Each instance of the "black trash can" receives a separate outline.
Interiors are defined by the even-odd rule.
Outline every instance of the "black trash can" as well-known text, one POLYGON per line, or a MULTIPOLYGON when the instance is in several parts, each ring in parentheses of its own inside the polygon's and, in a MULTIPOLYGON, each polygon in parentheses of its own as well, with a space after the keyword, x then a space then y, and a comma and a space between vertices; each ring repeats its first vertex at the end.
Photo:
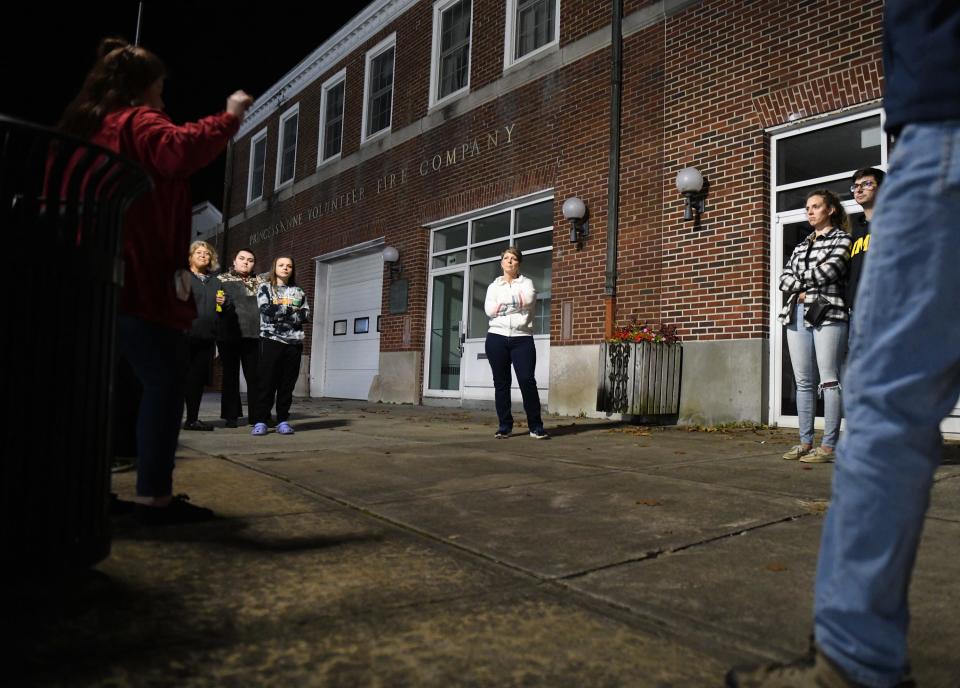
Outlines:
POLYGON ((108 509, 112 437, 111 404, 116 345, 116 306, 122 281, 121 226, 126 208, 139 195, 151 189, 151 180, 137 165, 108 150, 52 130, 0 115, 0 226, 4 239, 4 288, 6 295, 2 392, 7 398, 6 424, 0 423, 5 448, 0 475, 0 546, 5 574, 57 574, 94 565, 110 553, 108 509))

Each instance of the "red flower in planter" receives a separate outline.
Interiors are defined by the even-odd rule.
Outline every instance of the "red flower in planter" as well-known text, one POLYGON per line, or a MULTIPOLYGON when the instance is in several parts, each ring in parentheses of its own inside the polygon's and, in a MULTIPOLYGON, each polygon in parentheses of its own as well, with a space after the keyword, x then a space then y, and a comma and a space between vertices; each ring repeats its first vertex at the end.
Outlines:
POLYGON ((616 328, 610 342, 631 342, 635 343, 646 342, 672 344, 678 341, 675 325, 638 323, 637 321, 633 321, 628 325, 616 328))

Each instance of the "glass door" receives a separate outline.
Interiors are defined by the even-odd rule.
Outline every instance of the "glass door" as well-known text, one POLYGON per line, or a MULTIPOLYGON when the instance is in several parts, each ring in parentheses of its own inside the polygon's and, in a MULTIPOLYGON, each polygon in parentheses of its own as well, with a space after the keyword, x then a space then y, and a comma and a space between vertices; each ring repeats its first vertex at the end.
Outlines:
POLYGON ((435 396, 459 396, 461 387, 461 365, 465 333, 464 326, 465 270, 432 275, 430 291, 430 325, 428 347, 427 389, 435 396))
MULTIPOLYGON (((798 427, 795 382, 785 335, 787 329, 776 319, 787 298, 779 289, 779 279, 786 261, 794 248, 812 230, 806 219, 804 208, 807 194, 811 191, 824 188, 837 194, 848 214, 863 211, 852 198, 849 188, 853 171, 864 166, 886 169, 888 142, 883 132, 883 114, 879 109, 840 117, 798 129, 789 130, 771 135, 771 190, 770 205, 772 210, 770 268, 770 385, 769 410, 771 420, 782 426, 798 427)), ((822 427, 823 402, 818 400, 816 426, 822 427)))
POLYGON ((553 192, 544 192, 524 200, 500 205, 438 227, 431 232, 431 240, 427 340, 424 369, 424 396, 456 397, 459 393, 461 399, 493 400, 494 396, 493 382, 485 351, 485 342, 489 321, 484 305, 487 288, 501 274, 500 259, 502 251, 510 245, 517 246, 524 254, 520 273, 534 281, 537 299, 533 315, 534 341, 537 352, 537 380, 543 402, 548 399, 553 222, 553 192))

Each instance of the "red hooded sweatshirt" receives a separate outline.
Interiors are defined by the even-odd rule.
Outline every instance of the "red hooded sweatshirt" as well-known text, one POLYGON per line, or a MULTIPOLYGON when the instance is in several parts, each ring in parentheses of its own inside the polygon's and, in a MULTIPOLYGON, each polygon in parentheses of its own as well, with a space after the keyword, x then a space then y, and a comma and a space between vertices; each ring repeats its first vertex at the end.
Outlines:
POLYGON ((137 107, 116 111, 106 116, 93 142, 115 151, 139 163, 153 180, 154 189, 135 201, 125 215, 123 231, 123 255, 125 266, 125 281, 120 297, 119 312, 178 330, 188 330, 197 312, 193 300, 181 301, 176 296, 174 276, 177 269, 186 269, 191 232, 192 209, 189 176, 212 162, 223 150, 240 125, 240 119, 226 111, 191 123, 177 125, 162 111, 146 107, 137 107))

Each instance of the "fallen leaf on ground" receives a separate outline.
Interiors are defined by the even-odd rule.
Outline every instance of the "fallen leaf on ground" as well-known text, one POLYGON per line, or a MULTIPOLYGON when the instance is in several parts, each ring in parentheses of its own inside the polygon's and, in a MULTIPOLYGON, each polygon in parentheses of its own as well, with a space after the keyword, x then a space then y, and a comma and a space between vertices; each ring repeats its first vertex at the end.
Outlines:
POLYGON ((662 506, 662 501, 655 499, 641 499, 635 503, 639 505, 652 506, 662 506))
POLYGON ((799 504, 810 513, 813 514, 822 515, 826 513, 829 506, 829 500, 798 500, 799 504))
POLYGON ((766 570, 773 572, 782 572, 788 570, 787 566, 779 562, 772 562, 766 565, 766 570))

